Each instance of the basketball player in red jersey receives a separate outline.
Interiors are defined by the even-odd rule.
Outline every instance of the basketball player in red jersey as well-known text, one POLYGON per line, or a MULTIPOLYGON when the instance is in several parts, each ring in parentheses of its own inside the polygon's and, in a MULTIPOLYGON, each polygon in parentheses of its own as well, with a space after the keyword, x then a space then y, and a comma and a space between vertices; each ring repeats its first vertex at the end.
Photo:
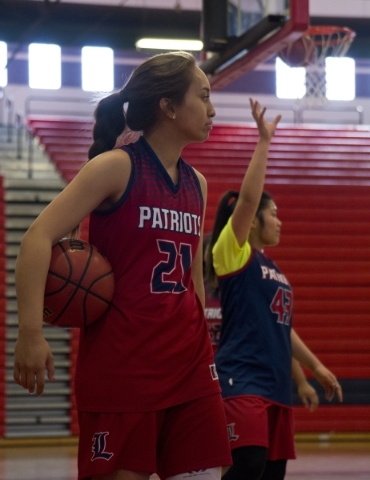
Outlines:
POLYGON ((23 388, 41 395, 44 388, 44 373, 46 368, 49 380, 53 381, 54 369, 52 353, 42 334, 43 295, 52 246, 71 231, 90 213, 90 240, 109 260, 115 272, 115 293, 111 307, 105 317, 81 331, 76 377, 76 393, 80 424, 79 479, 108 480, 147 480, 154 471, 162 478, 218 480, 221 476, 221 467, 232 464, 224 411, 204 314, 204 291, 202 273, 202 236, 206 189, 205 178, 181 159, 181 152, 186 143, 206 141, 216 112, 210 100, 210 87, 207 77, 196 65, 193 55, 180 52, 153 56, 138 67, 121 90, 101 100, 95 110, 94 142, 89 151, 89 160, 76 177, 40 215, 24 236, 17 261, 16 274, 19 321, 19 334, 15 349, 14 379, 23 388), (118 139, 126 128, 143 134, 137 142, 118 148, 118 139))

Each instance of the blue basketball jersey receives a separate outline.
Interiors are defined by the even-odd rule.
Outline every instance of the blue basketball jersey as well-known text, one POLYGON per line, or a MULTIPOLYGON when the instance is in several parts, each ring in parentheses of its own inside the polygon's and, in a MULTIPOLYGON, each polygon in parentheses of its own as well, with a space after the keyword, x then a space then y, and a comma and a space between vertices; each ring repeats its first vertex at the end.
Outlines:
POLYGON ((250 257, 245 266, 235 272, 218 277, 222 311, 222 323, 220 343, 216 355, 216 365, 221 385, 223 397, 243 395, 258 395, 271 401, 286 405, 292 405, 291 364, 292 358, 290 333, 291 329, 293 306, 293 293, 288 281, 271 259, 253 248, 250 257))

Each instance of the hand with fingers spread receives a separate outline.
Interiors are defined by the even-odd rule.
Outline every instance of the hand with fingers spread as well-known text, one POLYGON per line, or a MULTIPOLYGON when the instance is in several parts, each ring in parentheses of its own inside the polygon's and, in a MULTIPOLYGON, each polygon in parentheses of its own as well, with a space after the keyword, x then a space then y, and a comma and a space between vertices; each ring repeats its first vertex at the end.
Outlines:
POLYGON ((274 134, 277 126, 281 118, 281 115, 277 115, 274 120, 270 123, 266 121, 264 117, 266 111, 266 107, 261 110, 261 107, 258 101, 255 101, 251 98, 249 99, 253 118, 256 122, 259 132, 260 138, 264 140, 270 141, 274 134))
POLYGON ((15 382, 31 393, 35 393, 39 396, 43 394, 45 382, 45 368, 47 371, 47 376, 50 381, 54 382, 54 364, 52 352, 42 333, 42 332, 28 332, 20 332, 15 346, 14 361, 14 378, 15 382))
POLYGON ((312 372, 316 379, 323 387, 325 391, 325 396, 328 401, 331 401, 336 394, 339 401, 342 402, 343 398, 342 389, 335 376, 332 372, 327 369, 324 365, 320 364, 315 368, 312 372))

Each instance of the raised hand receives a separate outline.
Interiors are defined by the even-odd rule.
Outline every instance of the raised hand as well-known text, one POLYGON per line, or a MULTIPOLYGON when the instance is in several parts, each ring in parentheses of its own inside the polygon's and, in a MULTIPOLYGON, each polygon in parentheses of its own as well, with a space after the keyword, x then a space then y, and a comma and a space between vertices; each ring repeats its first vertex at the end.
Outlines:
POLYGON ((259 132, 260 138, 270 141, 274 134, 277 126, 281 118, 281 115, 277 115, 274 120, 270 123, 266 121, 264 117, 266 111, 266 107, 261 110, 261 107, 258 101, 254 101, 251 97, 249 100, 250 102, 252 114, 253 117, 256 122, 259 132))

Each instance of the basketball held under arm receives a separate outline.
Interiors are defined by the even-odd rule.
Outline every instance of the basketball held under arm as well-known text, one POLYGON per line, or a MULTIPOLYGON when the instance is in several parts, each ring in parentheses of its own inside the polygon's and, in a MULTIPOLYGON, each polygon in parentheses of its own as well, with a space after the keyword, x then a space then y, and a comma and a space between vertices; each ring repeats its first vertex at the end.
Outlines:
POLYGON ((109 152, 98 157, 87 164, 77 176, 45 210, 37 218, 23 237, 16 265, 16 283, 20 328, 42 328, 42 317, 43 297, 48 267, 50 262, 52 246, 65 236, 93 210, 109 197, 122 195, 126 177, 127 181, 131 170, 130 160, 124 161, 124 152, 117 154, 109 152))
POLYGON ((35 390, 38 395, 42 394, 44 387, 44 370, 47 369, 49 379, 52 380, 54 373, 54 367, 50 348, 42 335, 43 315, 43 303, 46 278, 50 262, 52 246, 67 234, 86 217, 89 213, 106 199, 122 194, 125 187, 125 178, 129 178, 131 167, 128 155, 121 151, 120 153, 110 152, 101 155, 85 166, 77 176, 63 191, 40 215, 33 223, 22 239, 15 272, 18 310, 19 334, 15 349, 15 358, 14 377, 15 381, 32 394, 35 390))

